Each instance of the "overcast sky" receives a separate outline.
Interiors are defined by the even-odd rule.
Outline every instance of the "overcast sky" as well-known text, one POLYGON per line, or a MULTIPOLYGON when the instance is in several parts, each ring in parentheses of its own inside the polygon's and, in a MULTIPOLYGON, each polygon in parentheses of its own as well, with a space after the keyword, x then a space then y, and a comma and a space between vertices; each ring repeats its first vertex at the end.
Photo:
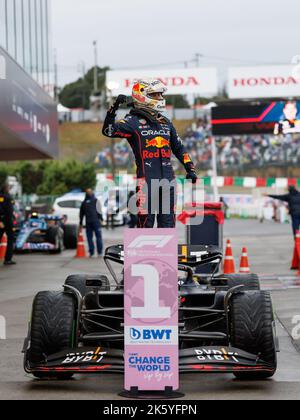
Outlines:
MULTIPOLYGON (((227 65, 239 65, 272 63, 290 63, 293 56, 300 53, 300 0, 140 0, 52 0, 52 38, 53 46, 57 51, 59 71, 59 83, 62 85, 79 77, 78 63, 83 60, 88 68, 93 65, 93 40, 97 40, 99 47, 99 66, 107 65, 114 69, 128 67, 138 67, 156 65, 163 63, 183 62, 192 59, 197 52, 213 58, 200 59, 201 65, 216 64, 223 75, 227 65)), ((182 66, 179 64, 172 64, 173 69, 182 66)))

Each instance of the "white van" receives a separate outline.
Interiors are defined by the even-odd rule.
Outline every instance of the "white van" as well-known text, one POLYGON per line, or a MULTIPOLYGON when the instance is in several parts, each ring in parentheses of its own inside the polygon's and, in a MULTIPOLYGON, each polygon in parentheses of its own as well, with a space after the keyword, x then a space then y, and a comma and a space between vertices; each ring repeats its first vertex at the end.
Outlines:
MULTIPOLYGON (((107 225, 107 216, 110 210, 115 212, 117 205, 115 204, 116 200, 120 202, 121 211, 116 214, 115 213, 113 218, 115 226, 124 226, 127 222, 128 219, 127 214, 127 203, 125 199, 125 191, 120 192, 120 188, 113 188, 113 191, 110 191, 110 194, 105 193, 101 195, 96 193, 96 197, 100 200, 102 212, 103 221, 103 225, 107 225), (112 200, 110 196, 114 197, 112 200)), ((79 224, 80 207, 85 198, 85 193, 70 193, 56 199, 53 205, 53 211, 55 214, 63 216, 63 215, 67 216, 67 220, 66 224, 79 224)))
POLYGON ((67 216, 66 224, 79 224, 79 219, 80 209, 81 205, 85 198, 85 193, 70 193, 56 199, 53 205, 53 210, 55 214, 63 216, 67 216))

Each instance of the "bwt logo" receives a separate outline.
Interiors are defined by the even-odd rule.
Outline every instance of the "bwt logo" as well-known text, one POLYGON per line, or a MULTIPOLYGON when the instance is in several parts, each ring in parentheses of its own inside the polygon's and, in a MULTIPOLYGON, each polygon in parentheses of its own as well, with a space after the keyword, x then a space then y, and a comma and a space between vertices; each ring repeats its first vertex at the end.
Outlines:
POLYGON ((0 340, 5 340, 6 338, 6 320, 4 316, 0 316, 0 340))
POLYGON ((128 247, 129 249, 136 248, 134 249, 142 248, 145 246, 154 246, 157 248, 162 248, 168 244, 172 239, 174 237, 168 235, 160 236, 156 235, 152 236, 148 236, 144 235, 146 236, 140 236, 135 239, 128 247))
POLYGON ((147 329, 139 330, 131 327, 130 331, 130 335, 131 339, 136 341, 141 340, 146 340, 144 341, 151 340, 165 340, 169 341, 171 340, 172 330, 168 330, 152 329, 147 329))

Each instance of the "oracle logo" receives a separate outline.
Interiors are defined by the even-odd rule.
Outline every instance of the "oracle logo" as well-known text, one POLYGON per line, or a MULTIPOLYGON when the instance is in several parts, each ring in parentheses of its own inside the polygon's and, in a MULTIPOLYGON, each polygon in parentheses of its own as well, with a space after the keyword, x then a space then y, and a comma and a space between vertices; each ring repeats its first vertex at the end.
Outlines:
MULTIPOLYGON (((168 87, 187 87, 200 86, 200 82, 198 78, 195 76, 183 77, 179 76, 181 77, 172 77, 156 78, 168 87)), ((135 82, 135 80, 127 79, 125 79, 125 88, 130 88, 135 82)))
POLYGON ((261 77, 239 78, 234 78, 233 81, 233 86, 236 87, 247 87, 268 86, 282 86, 297 85, 299 84, 299 80, 291 76, 284 77, 280 76, 277 76, 273 77, 261 77))

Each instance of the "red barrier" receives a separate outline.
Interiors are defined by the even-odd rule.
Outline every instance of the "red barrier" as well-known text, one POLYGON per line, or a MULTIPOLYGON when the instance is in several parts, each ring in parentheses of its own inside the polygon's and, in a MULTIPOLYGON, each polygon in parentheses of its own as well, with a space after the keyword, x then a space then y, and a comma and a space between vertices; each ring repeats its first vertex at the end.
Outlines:
POLYGON ((188 221, 188 219, 193 218, 199 216, 214 216, 219 224, 224 225, 225 215, 222 209, 223 205, 222 203, 206 202, 205 201, 204 206, 196 203, 189 203, 185 206, 186 208, 178 217, 178 221, 186 225, 188 221))

